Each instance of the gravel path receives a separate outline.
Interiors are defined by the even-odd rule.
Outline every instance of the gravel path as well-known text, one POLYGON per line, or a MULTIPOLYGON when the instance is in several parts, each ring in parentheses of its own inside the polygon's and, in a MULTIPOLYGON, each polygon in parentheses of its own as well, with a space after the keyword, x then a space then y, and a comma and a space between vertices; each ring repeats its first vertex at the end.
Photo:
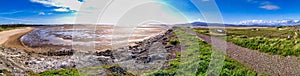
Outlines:
MULTIPOLYGON (((256 72, 270 75, 275 76, 300 76, 300 57, 290 56, 285 57, 277 55, 271 55, 264 53, 262 53, 256 50, 252 50, 238 46, 232 43, 228 42, 227 41, 226 50, 227 56, 240 62, 254 69, 256 72)), ((223 42, 226 41, 220 38, 214 37, 213 37, 201 34, 199 34, 197 35, 205 41, 211 44, 212 41, 210 40, 214 40, 213 43, 219 42, 223 42)), ((215 47, 218 49, 223 49, 223 47, 215 47)))

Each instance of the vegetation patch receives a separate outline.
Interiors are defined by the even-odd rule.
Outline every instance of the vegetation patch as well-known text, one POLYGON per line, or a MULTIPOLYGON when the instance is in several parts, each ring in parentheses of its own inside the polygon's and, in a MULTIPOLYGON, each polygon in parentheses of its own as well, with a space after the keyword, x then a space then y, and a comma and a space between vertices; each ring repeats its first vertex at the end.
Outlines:
MULTIPOLYGON (((261 52, 268 53, 272 55, 292 56, 299 56, 300 54, 300 41, 299 36, 300 30, 299 32, 300 27, 279 27, 275 28, 266 28, 254 29, 256 28, 248 29, 226 29, 226 31, 227 35, 225 39, 228 41, 240 46, 254 50, 258 50, 261 52)), ((204 33, 200 31, 206 31, 209 29, 196 29, 195 31, 202 34, 211 35, 208 33, 204 33)))
MULTIPOLYGON (((193 35, 187 33, 182 30, 177 30, 173 32, 175 32, 177 36, 184 37, 186 38, 180 39, 179 39, 181 43, 180 44, 181 46, 185 46, 188 48, 184 51, 176 53, 176 58, 172 61, 168 63, 169 65, 169 67, 162 70, 159 70, 152 73, 147 74, 147 76, 175 76, 173 75, 184 76, 186 75, 191 76, 202 76, 210 74, 208 70, 209 64, 211 60, 211 56, 212 52, 211 49, 211 45, 203 41, 197 37, 193 35)), ((226 56, 225 61, 223 67, 220 73, 221 76, 254 76, 258 75, 255 71, 245 66, 234 60, 227 57, 226 56)))
POLYGON ((61 69, 59 70, 51 70, 47 71, 37 74, 33 74, 30 76, 80 76, 80 75, 77 69, 61 69))
POLYGON ((235 36, 228 36, 227 39, 227 41, 233 42, 234 44, 247 48, 254 50, 260 50, 258 51, 268 53, 274 55, 291 56, 299 56, 300 54, 300 39, 292 40, 283 39, 277 38, 272 38, 256 37, 247 38, 243 37, 235 36))
POLYGON ((135 75, 128 71, 117 65, 106 65, 102 67, 105 69, 105 70, 108 76, 135 76, 135 75))
POLYGON ((25 27, 25 25, 0 25, 0 32, 3 31, 8 30, 17 29, 15 28, 25 27))

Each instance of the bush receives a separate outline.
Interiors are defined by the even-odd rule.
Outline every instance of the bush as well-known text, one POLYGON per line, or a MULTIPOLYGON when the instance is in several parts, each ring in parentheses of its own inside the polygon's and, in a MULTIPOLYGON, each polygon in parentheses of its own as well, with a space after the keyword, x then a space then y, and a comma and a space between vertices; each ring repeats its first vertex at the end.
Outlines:
POLYGON ((173 38, 169 41, 170 44, 175 45, 180 44, 180 43, 177 39, 173 38))

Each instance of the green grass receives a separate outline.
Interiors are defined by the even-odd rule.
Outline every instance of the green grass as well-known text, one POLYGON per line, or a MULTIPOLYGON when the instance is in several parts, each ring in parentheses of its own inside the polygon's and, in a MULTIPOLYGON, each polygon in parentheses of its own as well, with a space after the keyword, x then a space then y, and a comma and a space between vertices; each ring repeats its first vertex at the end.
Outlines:
POLYGON ((80 75, 77 69, 61 69, 59 70, 51 70, 43 72, 39 74, 32 74, 32 76, 80 76, 80 75))
POLYGON ((0 33, 2 31, 16 29, 17 28, 26 27, 23 25, 0 25, 0 33))
MULTIPOLYGON (((268 53, 272 55, 291 56, 299 56, 300 54, 300 41, 299 36, 300 32, 298 29, 299 27, 281 27, 279 28, 271 28, 251 29, 226 29, 227 34, 226 39, 228 41, 240 46, 254 50, 258 50, 261 52, 268 53), (290 39, 288 39, 289 34, 290 35, 293 37, 290 39)), ((206 31, 209 29, 197 29, 195 31, 202 34, 204 33, 200 31, 206 31)), ((205 33, 203 34, 209 35, 211 35, 207 33, 205 33)))
POLYGON ((300 54, 300 39, 292 40, 283 39, 277 38, 272 38, 256 37, 249 38, 245 37, 244 37, 231 36, 227 37, 227 40, 234 43, 234 44, 251 49, 256 50, 260 50, 258 51, 268 53, 274 55, 291 56, 299 56, 300 54))
MULTIPOLYGON (((106 73, 109 76, 136 76, 134 75, 130 72, 123 69, 120 66, 116 65, 104 65, 101 67, 96 67, 82 68, 78 69, 74 68, 65 69, 53 70, 49 70, 44 72, 38 73, 30 72, 28 73, 32 76, 86 76, 95 75, 99 75, 98 72, 98 70, 103 69, 106 73), (88 70, 89 72, 86 71, 88 70), (119 70, 116 70, 117 69, 119 70), (115 71, 112 71, 113 70, 115 71)), ((6 73, 10 75, 12 74, 8 73, 6 73)))
POLYGON ((169 44, 176 45, 181 43, 177 40, 179 39, 174 38, 170 38, 172 39, 168 42, 171 43, 169 44))
MULTIPOLYGON (((176 53, 176 58, 172 61, 168 63, 169 65, 169 67, 165 69, 156 71, 152 73, 147 74, 147 76, 172 76, 176 75, 181 76, 203 76, 209 74, 208 67, 211 60, 211 56, 212 52, 211 49, 211 45, 201 40, 195 36, 193 35, 188 34, 180 30, 178 30, 174 33, 179 37, 184 37, 183 39, 179 39, 181 43, 180 44, 180 45, 188 47, 186 51, 176 53)), ((221 76, 254 76, 258 75, 255 71, 243 65, 238 62, 227 57, 225 57, 225 59, 223 67, 220 73, 221 76)))
POLYGON ((263 28, 261 29, 226 29, 227 33, 227 36, 231 36, 234 35, 239 36, 244 35, 248 37, 256 37, 260 36, 258 37, 274 38, 287 38, 289 34, 290 35, 294 35, 294 32, 299 32, 295 30, 280 30, 277 28, 263 28))

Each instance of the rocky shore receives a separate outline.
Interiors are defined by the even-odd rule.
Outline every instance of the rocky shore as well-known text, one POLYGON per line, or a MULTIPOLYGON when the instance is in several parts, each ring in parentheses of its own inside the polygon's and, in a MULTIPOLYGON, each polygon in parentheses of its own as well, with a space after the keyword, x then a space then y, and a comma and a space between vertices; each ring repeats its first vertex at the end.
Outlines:
MULTIPOLYGON (((80 50, 75 50, 68 48, 61 48, 61 49, 45 53, 38 53, 26 52, 26 51, 14 48, 0 47, 0 72, 6 70, 17 75, 28 74, 30 71, 38 73, 43 71, 50 70, 65 68, 76 68, 81 69, 79 68, 100 67, 106 65, 119 65, 122 70, 130 71, 137 75, 141 75, 146 73, 166 67, 165 63, 176 57, 173 55, 175 51, 179 51, 180 47, 175 45, 168 44, 170 38, 176 36, 172 33, 172 29, 169 30, 161 34, 146 40, 139 42, 135 42, 135 44, 124 47, 117 49, 112 49, 114 50, 109 49, 104 51, 92 52, 93 53, 80 52, 80 50)), ((105 74, 102 69, 95 69, 100 74, 105 74)), ((86 69, 85 71, 96 71, 94 70, 86 69)))

